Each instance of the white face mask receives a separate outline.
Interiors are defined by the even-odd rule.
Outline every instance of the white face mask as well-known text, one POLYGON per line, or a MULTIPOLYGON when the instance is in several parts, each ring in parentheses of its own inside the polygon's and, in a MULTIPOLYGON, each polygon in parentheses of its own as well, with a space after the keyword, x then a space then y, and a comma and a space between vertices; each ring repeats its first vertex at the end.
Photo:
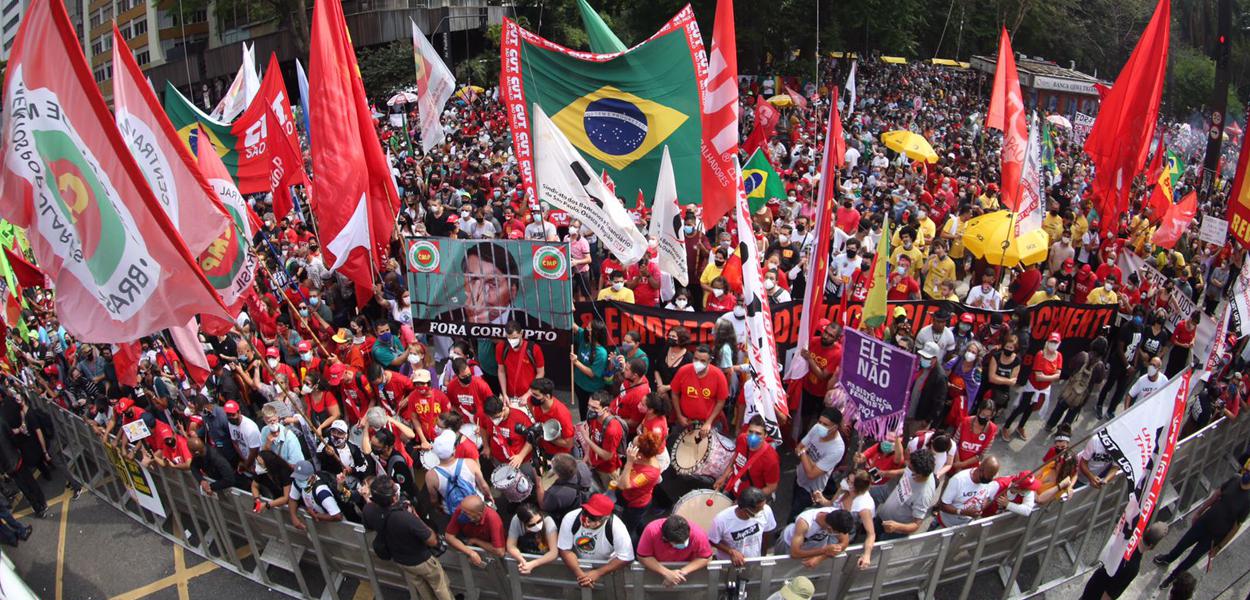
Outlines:
POLYGON ((521 344, 522 340, 518 339, 508 338, 508 342, 513 349, 518 349, 521 344))
POLYGON ((1153 377, 1159 373, 1158 368, 1152 364, 1147 367, 1147 372, 1148 376, 1153 377))
POLYGON ((267 361, 269 368, 273 369, 277 368, 279 362, 277 358, 268 358, 267 361))
POLYGON ((725 292, 724 290, 719 288, 715 288, 714 290, 713 288, 713 294, 716 298, 720 298, 725 292))
POLYGON ((735 306, 733 310, 734 316, 738 318, 742 318, 746 316, 746 311, 744 307, 740 306, 735 306))
POLYGON ((977 353, 970 351, 964 353, 965 362, 966 361, 971 363, 975 361, 977 357, 977 353))
POLYGON ((279 432, 281 428, 281 424, 279 423, 273 423, 268 426, 270 431, 274 433, 275 433, 279 432))
POLYGON ((303 385, 301 388, 301 392, 304 394, 310 394, 314 391, 313 388, 309 385, 303 385))
POLYGON ((423 357, 419 354, 410 354, 407 359, 410 365, 415 365, 420 363, 423 357))
POLYGON ((682 309, 686 308, 689 302, 684 298, 679 298, 675 300, 674 304, 677 308, 682 309))
POLYGON ((543 528, 543 523, 541 522, 531 526, 526 526, 526 530, 529 532, 534 533, 540 532, 543 528))
POLYGON ((307 362, 312 360, 313 358, 313 353, 309 352, 305 353, 301 353, 300 357, 303 361, 307 362))
POLYGON ((352 343, 355 344, 362 344, 365 342, 366 338, 363 336, 357 336, 352 338, 352 343))
POLYGON ((1047 350, 1052 352, 1057 351, 1059 347, 1059 343, 1055 342, 1047 342, 1046 347, 1047 350))
POLYGON ((763 285, 765 289, 770 291, 776 288, 776 284, 775 280, 769 279, 765 279, 763 285))
POLYGON ((708 363, 701 361, 694 361, 692 364, 695 372, 700 375, 706 372, 708 367, 708 363))
POLYGON ((615 291, 621 291, 624 287, 624 283, 622 282, 614 282, 611 287, 615 291))

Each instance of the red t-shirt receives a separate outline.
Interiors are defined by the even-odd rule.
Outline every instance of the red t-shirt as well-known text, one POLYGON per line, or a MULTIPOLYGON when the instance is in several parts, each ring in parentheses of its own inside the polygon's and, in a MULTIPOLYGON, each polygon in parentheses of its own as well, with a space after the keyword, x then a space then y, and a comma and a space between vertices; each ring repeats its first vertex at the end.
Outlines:
POLYGON ((379 394, 384 405, 389 406, 392 411, 396 411, 400 400, 407 397, 414 390, 414 386, 411 380, 406 376, 394 371, 389 371, 390 375, 389 380, 382 385, 379 389, 379 394))
POLYGON ((732 292, 726 292, 718 298, 713 295, 707 296, 706 312, 727 312, 733 310, 737 303, 737 298, 732 292))
MULTIPOLYGON (((530 408, 535 422, 540 424, 552 419, 560 423, 561 431, 559 439, 564 440, 571 440, 574 436, 575 431, 570 411, 566 405, 558 399, 553 398, 550 410, 544 410, 540 407, 531 404, 530 408)), ((550 456, 558 454, 566 454, 570 452, 570 448, 566 448, 540 439, 539 444, 542 450, 550 456)))
POLYGON ((1117 284, 1121 282, 1122 271, 1119 267, 1111 263, 1104 262, 1096 269, 1095 274, 1099 281, 1103 281, 1110 275, 1117 284))
POLYGON ((474 376, 467 385, 461 383, 459 379, 454 377, 446 384, 446 392, 454 407, 462 416, 465 423, 478 424, 484 417, 481 412, 484 400, 494 394, 488 384, 480 377, 474 376))
POLYGON ((885 471, 890 471, 899 469, 903 467, 904 463, 896 461, 894 453, 885 453, 881 452, 879 444, 875 444, 863 453, 868 467, 877 469, 878 474, 873 481, 873 485, 880 485, 890 480, 884 474, 885 471))
POLYGON ((446 530, 447 534, 455 535, 463 541, 471 538, 482 540, 497 548, 505 548, 505 542, 502 521, 498 513, 492 508, 485 506, 481 523, 462 523, 460 519, 462 512, 458 507, 452 514, 446 530))
POLYGON ((1088 273, 1082 271, 1077 273, 1074 279, 1073 294, 1073 301, 1082 304, 1086 303, 1088 295, 1095 285, 1096 279, 1092 272, 1088 273))
POLYGON ((348 368, 344 373, 340 385, 336 387, 337 397, 342 399, 342 402, 346 409, 346 418, 352 423, 359 421, 370 406, 370 385, 358 372, 348 368))
POLYGON ((837 209, 836 222, 836 226, 844 232, 852 235, 857 232, 861 217, 859 211, 853 208, 846 208, 840 207, 837 209))
MULTIPOLYGON (((658 266, 653 262, 647 261, 646 265, 647 273, 643 276, 644 282, 640 284, 632 286, 635 298, 635 304, 648 307, 655 307, 659 299, 659 289, 651 286, 649 282, 644 280, 651 277, 660 278, 660 272, 658 266)), ((626 270, 626 280, 632 280, 639 277, 642 273, 637 264, 629 266, 626 270)))
POLYGON ((660 415, 653 418, 643 420, 639 427, 638 432, 639 435, 649 431, 658 435, 661 441, 666 443, 669 433, 669 428, 666 416, 660 415))
POLYGON ((920 287, 917 281, 913 278, 909 276, 903 276, 890 286, 886 296, 889 301, 897 301, 908 300, 918 296, 920 292, 920 287))
POLYGON ((331 407, 338 406, 338 401, 331 390, 324 390, 319 393, 315 391, 305 397, 308 408, 310 412, 316 414, 325 413, 331 407))
POLYGON ((630 487, 621 489, 620 492, 627 507, 636 508, 645 507, 651 503, 654 490, 659 481, 661 472, 654 466, 635 463, 630 476, 630 487))
POLYGON ((498 462, 506 462, 523 450, 527 441, 524 435, 516 432, 516 425, 520 424, 527 429, 533 424, 529 416, 517 409, 510 409, 508 416, 497 427, 489 417, 480 422, 481 434, 488 442, 493 459, 498 462))
POLYGON ((803 381, 803 389, 809 394, 823 397, 828 388, 831 373, 840 366, 842 351, 842 343, 836 342, 830 346, 824 346, 819 335, 814 335, 809 343, 808 349, 811 354, 811 360, 821 367, 826 373, 826 377, 818 377, 814 371, 809 370, 803 381))
POLYGON ((506 340, 496 344, 496 362, 503 369, 506 376, 507 388, 504 392, 508 397, 519 397, 527 393, 533 380, 537 377, 537 369, 543 368, 545 364, 541 347, 528 341, 524 341, 514 351, 506 340))
POLYGON ((623 385, 621 390, 611 404, 610 411, 633 425, 640 422, 646 411, 644 404, 647 396, 651 391, 650 385, 647 379, 643 376, 636 385, 628 386, 623 385))
POLYGON ((426 387, 426 393, 422 394, 420 390, 415 389, 407 398, 407 403, 401 415, 405 420, 418 423, 424 433, 426 440, 432 442, 435 436, 434 429, 439 415, 450 410, 450 403, 446 395, 441 391, 426 387))
POLYGON ((730 491, 735 494, 747 487, 763 488, 778 482, 780 475, 780 466, 779 457, 775 449, 765 440, 758 449, 752 452, 747 448, 747 433, 741 433, 737 439, 734 453, 731 460, 732 477, 737 479, 730 491), (747 464, 755 454, 760 454, 748 467, 747 464))
MULTIPOLYGON (((972 429, 976 416, 972 415, 965 418, 960 424, 956 439, 957 447, 957 461, 964 461, 983 454, 994 440, 999 427, 993 422, 989 422, 981 434, 975 434, 972 429)), ((970 466, 975 467, 979 462, 970 466)))
POLYGON ((1038 352, 1035 356, 1032 366, 1033 370, 1030 374, 1030 382, 1035 389, 1042 390, 1049 388, 1052 382, 1048 381, 1042 382, 1035 377, 1040 374, 1045 375, 1051 375, 1058 373, 1062 370, 1063 358, 1061 353, 1057 352, 1053 361, 1045 358, 1045 350, 1038 352))
POLYGON ((471 438, 463 437, 460 442, 456 445, 454 452, 454 457, 460 459, 465 459, 480 460, 480 454, 475 442, 471 438))
POLYGON ((1189 344, 1193 342, 1196 336, 1196 328, 1187 320, 1178 323, 1172 337, 1172 341, 1177 344, 1189 344))
POLYGON ((595 453, 588 450, 586 456, 588 463, 593 469, 605 473, 613 473, 619 470, 622 465, 620 457, 617 450, 625 434, 620 421, 616 419, 609 420, 605 431, 602 419, 594 419, 587 422, 590 440, 608 452, 610 456, 607 460, 601 459, 595 453))
POLYGON ((675 401, 686 418, 695 421, 708 421, 716 416, 712 414, 716 403, 728 397, 728 385, 724 374, 720 369, 709 366, 702 377, 696 376, 693 364, 688 364, 679 368, 671 383, 672 392, 675 396, 675 401))

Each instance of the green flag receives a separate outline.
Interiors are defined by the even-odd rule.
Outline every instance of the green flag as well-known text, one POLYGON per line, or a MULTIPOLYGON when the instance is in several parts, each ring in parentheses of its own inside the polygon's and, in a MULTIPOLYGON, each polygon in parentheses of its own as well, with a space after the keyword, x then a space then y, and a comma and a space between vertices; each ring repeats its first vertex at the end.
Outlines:
POLYGON ((1053 138, 1051 135, 1049 123, 1043 120, 1041 123, 1041 165, 1043 173, 1049 173, 1052 177, 1059 176, 1059 171, 1055 158, 1055 150, 1053 138))
POLYGON ((780 200, 786 197, 786 192, 783 182, 761 150, 757 149, 742 167, 742 176, 751 214, 756 214, 771 198, 780 200))
POLYGON ((616 184, 616 193, 632 208, 641 193, 648 206, 655 191, 664 146, 668 145, 676 179, 679 202, 686 205, 701 202, 703 128, 698 68, 702 46, 692 12, 687 6, 649 40, 612 59, 566 49, 527 31, 505 18, 501 45, 502 67, 501 82, 517 159, 528 198, 536 198, 533 165, 533 139, 530 128, 532 106, 538 104, 596 172, 606 172, 616 184))
POLYGON ((578 6, 589 40, 590 50, 595 53, 604 54, 620 52, 624 52, 627 48, 611 30, 596 11, 584 0, 578 0, 578 6))
POLYGON ((181 94, 172 83, 167 82, 163 105, 170 120, 184 143, 188 143, 191 134, 199 125, 206 131, 228 172, 236 181, 238 190, 244 194, 270 191, 270 175, 271 167, 268 154, 264 151, 263 136, 264 123, 257 120, 265 117, 267 111, 247 111, 232 123, 222 123, 212 119, 181 94))
POLYGON ((887 315, 887 295, 888 289, 887 276, 890 253, 889 244, 890 237, 889 224, 889 219, 885 219, 873 264, 872 279, 862 311, 862 322, 867 330, 875 329, 885 322, 887 315))

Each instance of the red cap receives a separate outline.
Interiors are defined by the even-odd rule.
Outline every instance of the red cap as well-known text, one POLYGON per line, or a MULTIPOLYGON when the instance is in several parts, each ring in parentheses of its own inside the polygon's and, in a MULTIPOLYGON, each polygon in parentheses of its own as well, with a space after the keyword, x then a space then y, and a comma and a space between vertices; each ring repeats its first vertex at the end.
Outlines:
POLYGON ((1071 269, 1074 265, 1074 261, 1071 257, 1063 261, 1062 266, 1065 269, 1071 269))
POLYGON ((194 414, 189 417, 189 421, 198 425, 203 425, 203 419, 199 414, 194 414))
POLYGON ((220 359, 216 354, 211 354, 206 356, 207 363, 210 368, 216 368, 219 364, 220 359))
POLYGON ((121 413, 125 413, 129 411, 134 405, 134 401, 130 398, 126 397, 119 400, 116 406, 116 411, 121 413))
POLYGON ((300 342, 297 346, 298 350, 302 353, 309 352, 312 350, 312 346, 310 342, 306 340, 300 342))
POLYGON ((230 400, 225 403, 223 407, 224 411, 228 414, 238 414, 240 410, 239 404, 235 400, 230 400))
POLYGON ((583 512, 594 517, 605 517, 613 512, 614 502, 604 494, 593 494, 582 506, 583 512))
POLYGON ((822 318, 816 322, 817 327, 818 332, 819 331, 823 330, 832 324, 831 320, 826 318, 822 318))
POLYGON ((1027 471, 1022 471, 1013 477, 1012 481, 1012 485, 1019 489, 1024 489, 1036 491, 1041 487, 1040 482, 1036 479, 1031 471, 1025 470, 1027 471))
POLYGON ((270 347, 266 350, 266 356, 271 358, 275 358, 279 357, 279 352, 278 347, 274 346, 270 347))
POLYGON ((1085 273, 1089 273, 1093 270, 1089 264, 1083 264, 1081 268, 1081 272, 1085 273))
POLYGON ((327 372, 326 379, 327 385, 336 386, 340 384, 343 378, 346 368, 344 364, 340 363, 336 363, 329 368, 327 372))
POLYGON ((515 229, 509 232, 509 238, 514 240, 523 238, 523 232, 515 229))
POLYGON ((974 315, 971 313, 963 313, 960 318, 960 321, 963 323, 973 324, 975 321, 974 315))
POLYGON ((453 224, 457 223, 460 219, 459 220, 459 215, 453 214, 448 217, 447 222, 449 224, 453 224))
POLYGON ((1050 334, 1047 341, 1060 342, 1063 341, 1059 332, 1055 331, 1050 334))

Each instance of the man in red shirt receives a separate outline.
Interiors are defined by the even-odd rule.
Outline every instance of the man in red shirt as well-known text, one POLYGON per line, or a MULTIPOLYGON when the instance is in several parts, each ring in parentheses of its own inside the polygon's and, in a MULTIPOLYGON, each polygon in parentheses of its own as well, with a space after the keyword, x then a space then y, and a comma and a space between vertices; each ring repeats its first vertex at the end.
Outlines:
POLYGON ((830 320, 822 318, 817 323, 818 333, 811 338, 807 349, 800 354, 807 361, 808 371, 802 382, 803 392, 802 407, 804 414, 819 412, 824 406, 823 399, 831 381, 839 369, 842 355, 842 345, 839 340, 841 333, 840 328, 830 320))
POLYGON ((473 369, 465 358, 455 358, 452 362, 452 366, 455 377, 448 380, 446 387, 447 394, 452 401, 455 408, 461 415, 465 423, 478 425, 482 419, 482 408, 485 400, 494 394, 488 384, 480 377, 473 374, 473 369))
POLYGON ((538 345, 523 339, 523 331, 519 323, 511 320, 506 327, 507 339, 496 344, 496 361, 499 366, 498 375, 504 403, 514 398, 522 402, 527 401, 530 385, 535 379, 545 376, 545 363, 542 351, 538 345))
POLYGON ((498 513, 483 502, 482 498, 476 495, 471 495, 464 498, 452 514, 446 530, 446 539, 449 546, 467 555, 470 563, 476 566, 483 566, 484 562, 479 553, 470 546, 483 549, 498 558, 504 557, 505 539, 502 520, 498 513))
MULTIPOLYGON (((916 279, 910 276, 911 258, 905 255, 900 255, 895 270, 889 276, 889 285, 887 296, 888 301, 916 300, 920 298, 920 286, 916 279)), ((881 259, 885 257, 877 257, 881 259)))
POLYGON ((641 421, 646 409, 644 402, 651 389, 649 382, 646 377, 647 362, 640 358, 633 358, 626 365, 620 392, 611 404, 610 412, 622 418, 626 423, 629 430, 633 431, 641 421))
POLYGON ((286 376, 286 380, 289 386, 298 387, 301 380, 290 366, 280 360, 280 354, 279 349, 275 346, 270 346, 266 351, 266 363, 268 368, 263 370, 262 376, 265 382, 270 384, 274 383, 274 374, 282 374, 286 376))
POLYGON ((610 413, 605 405, 609 395, 602 390, 592 394, 588 401, 587 421, 588 425, 588 435, 586 460, 600 483, 606 490, 609 480, 613 479, 622 466, 621 447, 624 442, 626 433, 622 420, 610 413))
POLYGON ((370 382, 374 388, 383 407, 387 409, 391 414, 397 414, 400 409, 399 403, 409 395, 414 389, 413 383, 408 377, 397 372, 382 368, 380 364, 374 363, 369 366, 369 376, 370 382))
POLYGON ((679 425, 684 428, 696 422, 701 423, 705 435, 710 432, 712 423, 721 414, 728 395, 728 386, 724 373, 718 368, 710 368, 710 348, 706 345, 699 345, 693 355, 693 362, 683 366, 676 372, 670 385, 670 390, 679 425))
POLYGON ((635 304, 648 307, 654 307, 658 305, 660 284, 660 271, 658 265, 651 260, 649 251, 635 264, 630 266, 625 270, 626 284, 634 292, 635 304))
POLYGON ((312 343, 306 339, 298 343, 297 349, 299 353, 298 375, 300 382, 304 380, 309 372, 315 372, 320 373, 322 369, 322 359, 314 354, 312 343))
POLYGON ((362 419, 370 404, 371 388, 362 374, 342 363, 335 363, 327 369, 326 382, 336 398, 340 399, 346 408, 345 415, 350 423, 355 424, 362 419))
POLYGON ((858 230, 859 225, 861 218, 860 212, 852 206, 852 201, 848 198, 843 200, 841 207, 837 210, 836 219, 836 227, 849 235, 854 235, 858 230))
POLYGON ((539 448, 546 457, 569 453, 574 444, 574 435, 575 431, 570 411, 567 406, 554 395, 555 385, 549 378, 538 378, 531 384, 530 397, 531 412, 535 423, 542 424, 550 420, 554 420, 560 424, 560 432, 552 441, 545 438, 539 440, 539 448))
POLYGON ((768 442, 764 419, 759 415, 754 415, 750 421, 745 432, 739 435, 736 444, 729 468, 714 484, 714 489, 735 497, 740 491, 749 487, 760 488, 766 496, 771 496, 776 491, 780 478, 780 463, 778 453, 768 442))
POLYGON ((524 434, 517 431, 517 425, 527 430, 532 424, 530 417, 521 411, 513 409, 497 397, 491 396, 484 402, 483 409, 487 418, 481 424, 481 434, 487 442, 488 456, 498 465, 507 464, 515 468, 529 470, 528 460, 533 447, 524 434))
POLYGON ((413 383, 414 389, 401 403, 400 413, 402 418, 412 423, 414 430, 417 432, 421 450, 425 450, 431 448, 435 435, 434 429, 439 415, 450 410, 450 401, 442 391, 431 388, 431 376, 428 370, 420 369, 414 373, 413 383))

